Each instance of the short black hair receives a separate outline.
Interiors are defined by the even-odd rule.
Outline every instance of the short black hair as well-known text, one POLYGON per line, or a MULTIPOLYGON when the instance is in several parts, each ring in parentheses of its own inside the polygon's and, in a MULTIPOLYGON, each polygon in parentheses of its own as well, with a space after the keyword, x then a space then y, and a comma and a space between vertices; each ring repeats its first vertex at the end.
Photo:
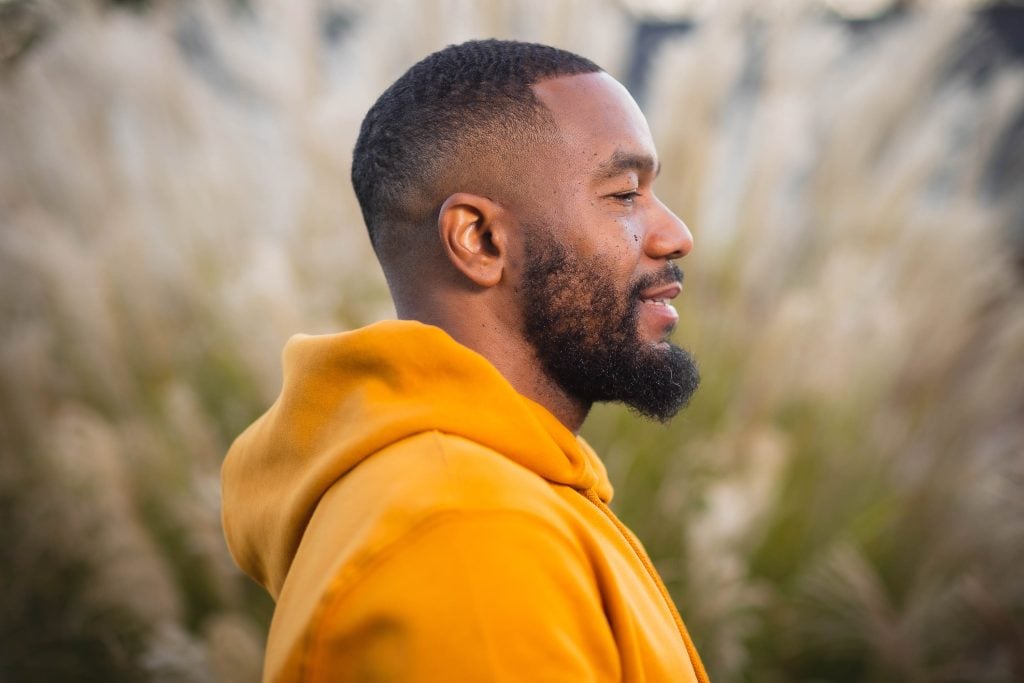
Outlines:
POLYGON ((363 121, 354 151, 351 178, 374 247, 380 257, 388 226, 416 226, 436 219, 435 213, 446 198, 451 179, 471 168, 475 154, 498 151, 505 159, 513 158, 525 142, 535 138, 550 116, 530 88, 544 79, 603 71, 594 62, 570 52, 540 44, 492 39, 473 41, 448 46, 415 64, 380 96, 363 121))

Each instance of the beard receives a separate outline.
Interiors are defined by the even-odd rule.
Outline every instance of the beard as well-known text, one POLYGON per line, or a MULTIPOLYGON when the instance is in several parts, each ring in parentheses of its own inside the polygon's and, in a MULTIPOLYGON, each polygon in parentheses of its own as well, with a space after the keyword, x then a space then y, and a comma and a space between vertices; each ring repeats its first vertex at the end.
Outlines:
POLYGON ((623 291, 618 291, 610 275, 615 270, 602 258, 583 259, 569 253, 564 246, 538 228, 526 231, 527 245, 523 283, 525 334, 546 373, 569 395, 588 405, 603 401, 622 402, 640 414, 664 422, 673 416, 688 403, 700 383, 696 363, 688 352, 670 343, 655 345, 641 339, 639 329, 641 292, 654 286, 682 281, 682 271, 673 263, 668 263, 662 270, 639 277, 623 291))

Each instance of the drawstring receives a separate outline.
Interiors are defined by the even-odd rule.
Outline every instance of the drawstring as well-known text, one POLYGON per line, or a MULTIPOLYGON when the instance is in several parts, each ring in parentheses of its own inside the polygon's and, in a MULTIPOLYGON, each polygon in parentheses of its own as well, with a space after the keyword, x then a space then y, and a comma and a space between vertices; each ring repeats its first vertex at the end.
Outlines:
POLYGON ((587 489, 583 494, 610 519, 630 546, 656 584, 674 619, 679 632, 682 638, 690 660, 698 679, 699 683, 709 683, 709 679, 699 655, 675 606, 657 572, 646 554, 623 524, 604 503, 593 489, 587 489))

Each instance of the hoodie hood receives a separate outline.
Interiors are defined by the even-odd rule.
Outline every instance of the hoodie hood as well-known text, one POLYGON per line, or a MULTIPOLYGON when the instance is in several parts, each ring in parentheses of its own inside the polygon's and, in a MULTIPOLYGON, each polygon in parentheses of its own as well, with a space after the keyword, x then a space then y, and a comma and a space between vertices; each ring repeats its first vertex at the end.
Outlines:
POLYGON ((223 523, 228 546, 237 564, 277 598, 308 522, 325 492, 366 458, 397 441, 431 430, 465 437, 505 456, 549 481, 582 490, 594 489, 606 503, 613 495, 604 466, 587 444, 568 430, 543 407, 518 393, 487 359, 456 342, 439 328, 408 321, 385 321, 351 332, 319 336, 297 335, 288 342, 283 353, 283 388, 273 406, 234 441, 222 468, 223 523))

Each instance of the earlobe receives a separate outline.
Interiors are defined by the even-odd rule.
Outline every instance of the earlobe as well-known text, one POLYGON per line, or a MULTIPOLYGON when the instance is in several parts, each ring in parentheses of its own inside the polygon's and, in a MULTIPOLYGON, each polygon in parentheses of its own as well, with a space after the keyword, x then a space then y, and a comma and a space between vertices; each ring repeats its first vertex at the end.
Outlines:
POLYGON ((492 287, 500 282, 505 264, 505 233, 502 221, 503 215, 501 207, 485 197, 468 193, 455 193, 447 198, 441 207, 438 218, 438 229, 444 251, 452 264, 474 283, 482 287, 492 287))

